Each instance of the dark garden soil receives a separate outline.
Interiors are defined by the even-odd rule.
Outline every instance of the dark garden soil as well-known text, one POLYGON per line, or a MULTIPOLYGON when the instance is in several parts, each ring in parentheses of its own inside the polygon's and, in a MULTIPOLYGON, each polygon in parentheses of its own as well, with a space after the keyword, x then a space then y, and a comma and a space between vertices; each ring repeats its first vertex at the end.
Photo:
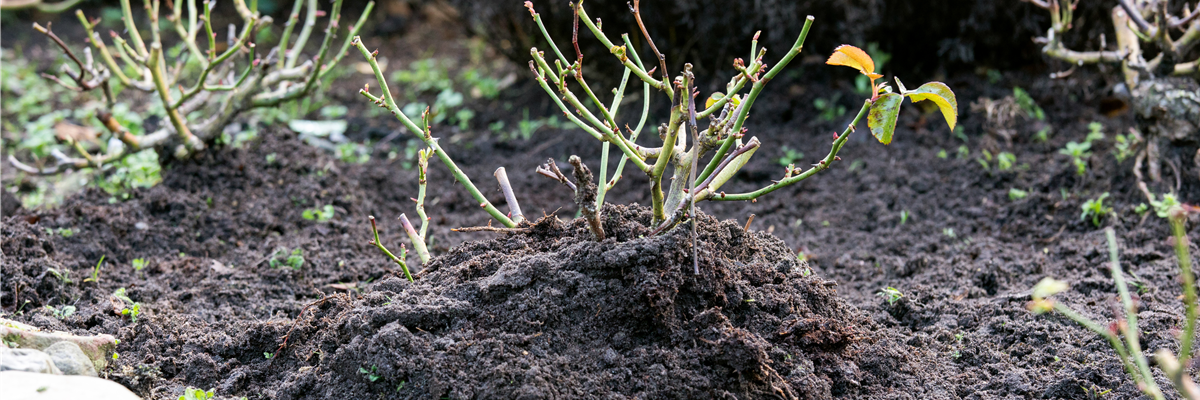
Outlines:
MULTIPOLYGON (((366 164, 345 164, 280 128, 271 128, 253 143, 164 166, 163 182, 112 205, 105 192, 91 188, 52 210, 11 210, 6 196, 1 237, 0 302, 6 317, 49 329, 116 335, 120 356, 104 374, 148 399, 177 398, 185 387, 215 388, 218 395, 266 399, 485 398, 1132 399, 1140 395, 1105 342, 1062 316, 1034 316, 1024 309, 1032 286, 1047 275, 1073 283, 1061 299, 1094 319, 1109 321, 1115 289, 1108 277, 1103 230, 1080 218, 1080 204, 1107 191, 1117 215, 1101 221, 1117 229, 1124 269, 1139 283, 1144 348, 1174 350, 1182 313, 1176 267, 1164 220, 1131 212, 1142 201, 1128 161, 1116 163, 1111 138, 1134 123, 1129 113, 1109 117, 1104 79, 1083 69, 1063 80, 1049 80, 1040 70, 1005 72, 997 83, 969 73, 943 78, 958 94, 966 141, 949 133, 939 116, 907 104, 891 146, 876 143, 861 126, 839 155, 844 160, 810 180, 751 203, 702 203, 698 238, 700 275, 694 275, 690 225, 651 237, 644 177, 629 169, 604 208, 607 241, 595 243, 579 219, 567 189, 532 172, 538 163, 577 154, 596 167, 600 146, 579 131, 541 130, 526 142, 467 132, 442 143, 495 204, 504 204, 489 176, 496 167, 506 167, 527 215, 543 217, 519 233, 456 233, 450 228, 485 225, 488 217, 438 162, 431 165, 428 207, 435 258, 409 281, 371 245, 367 215, 379 216, 382 240, 394 249, 407 241, 394 218, 413 211, 417 175, 379 149, 366 164), (978 97, 1004 98, 1016 85, 1027 88, 1049 116, 1047 122, 1018 118, 1010 138, 988 134, 1003 122, 967 110, 978 97), (1092 120, 1102 122, 1109 139, 1096 143, 1084 176, 1058 150, 1069 141, 1082 141, 1092 120), (1005 172, 978 162, 983 150, 1014 153, 1017 166, 1005 172), (113 311, 118 287, 142 305, 136 322, 113 311), (326 223, 302 219, 303 210, 333 204, 335 216, 326 223), (44 306, 76 305, 75 315, 57 320, 44 306), (297 248, 305 261, 298 269, 277 265, 297 248), (905 296, 891 305, 876 293, 890 285, 905 296), (1033 139, 1043 123, 1053 127, 1047 143, 1033 139), (102 256, 99 280, 85 282, 102 256), (1027 198, 1009 198, 1011 188, 1028 191, 1027 198), (959 159, 955 150, 965 143, 971 155, 959 159), (139 257, 149 264, 139 272, 130 265, 139 257), (48 271, 70 271, 66 283, 48 271)), ((782 176, 783 143, 805 155, 799 163, 811 163, 826 153, 832 131, 852 116, 821 121, 811 99, 841 90, 844 106, 855 107, 851 87, 803 77, 762 97, 748 128, 767 145, 725 191, 752 190, 782 176)), ((1184 202, 1200 199, 1194 142, 1166 152, 1165 182, 1150 186, 1159 193, 1175 189, 1184 202)), ((355 117, 349 137, 386 136, 397 124, 355 117)), ((520 82, 512 90, 519 101, 545 105, 535 84, 520 82)), ((364 105, 349 88, 331 91, 359 116, 364 105)))

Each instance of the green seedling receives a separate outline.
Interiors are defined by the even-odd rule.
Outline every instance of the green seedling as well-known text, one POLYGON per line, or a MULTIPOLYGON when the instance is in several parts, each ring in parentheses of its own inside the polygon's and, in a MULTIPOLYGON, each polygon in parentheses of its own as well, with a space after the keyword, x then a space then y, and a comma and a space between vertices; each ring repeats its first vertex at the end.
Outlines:
POLYGON ((993 159, 993 155, 986 149, 981 150, 982 157, 976 158, 976 161, 982 166, 985 171, 989 171, 991 163, 993 159))
POLYGON ((881 297, 885 299, 889 305, 893 305, 902 298, 905 296, 897 289, 893 287, 889 286, 883 289, 877 293, 877 296, 881 297))
POLYGON ((1114 148, 1112 152, 1118 163, 1122 163, 1125 160, 1133 156, 1137 147, 1140 143, 1136 136, 1132 135, 1127 136, 1118 133, 1115 138, 1114 148))
POLYGON ((1034 142, 1044 143, 1049 141, 1049 137, 1051 132, 1051 127, 1047 126, 1040 129, 1034 136, 1034 142))
POLYGON ((69 278, 71 271, 65 269, 61 271, 50 267, 47 271, 57 279, 59 280, 61 285, 68 285, 74 282, 69 278))
POLYGON ((121 316, 130 316, 130 322, 136 323, 141 312, 140 303, 133 301, 126 293, 126 289, 124 287, 117 289, 112 296, 118 299, 122 302, 123 307, 120 311, 121 316))
POLYGON ((278 268, 282 266, 286 266, 291 268, 294 270, 300 270, 305 262, 302 249, 297 248, 288 253, 284 250, 277 250, 269 261, 268 263, 271 268, 278 268))
POLYGON ((1168 193, 1163 195, 1161 200, 1157 200, 1153 193, 1148 193, 1150 204, 1158 218, 1169 218, 1170 210, 1177 206, 1180 206, 1181 204, 1173 193, 1168 193))
POLYGON ((274 354, 269 352, 264 352, 263 354, 265 359, 269 359, 273 358, 274 354))
POLYGON ((859 159, 854 159, 847 168, 847 171, 853 172, 858 170, 862 168, 865 164, 865 162, 859 159))
POLYGON ((943 231, 943 235, 949 238, 953 239, 957 237, 957 235, 954 229, 952 228, 944 228, 943 231))
POLYGON ((1102 123, 1094 121, 1088 124, 1088 128, 1089 132, 1085 138, 1085 142, 1090 143, 1097 141, 1104 140, 1106 135, 1103 132, 1103 125, 1102 123))
POLYGON ((968 143, 969 139, 966 134, 965 130, 962 126, 958 126, 952 131, 955 138, 960 139, 964 144, 968 143))
POLYGON ((381 378, 381 376, 377 374, 377 367, 373 364, 369 370, 360 366, 358 373, 365 375, 370 382, 375 382, 381 378))
MULTIPOLYGON (((830 99, 820 98, 813 99, 813 107, 819 111, 819 118, 824 121, 829 122, 833 122, 845 115, 846 111, 846 107, 837 103, 841 96, 841 93, 835 93, 830 99)), ((867 94, 871 91, 868 89, 867 94)), ((859 76, 863 78, 867 76, 859 76)))
POLYGON ((1065 148, 1059 150, 1059 153, 1071 157, 1072 161, 1076 168, 1077 175, 1081 176, 1085 174, 1087 169, 1087 164, 1086 159, 1091 156, 1090 150, 1091 148, 1091 142, 1078 143, 1073 141, 1067 143, 1065 148))
POLYGON ((940 149, 937 154, 937 157, 940 159, 946 159, 948 158, 948 154, 945 149, 940 149))
POLYGON ((1007 152, 1002 152, 997 155, 997 166, 1000 171, 1007 171, 1012 169, 1017 157, 1011 153, 1007 152))
POLYGON ((900 214, 901 218, 900 224, 903 225, 909 220, 910 213, 906 210, 902 210, 900 214))
POLYGON ((332 219, 334 215, 334 207, 327 204, 320 208, 310 208, 303 211, 302 218, 309 220, 314 220, 318 222, 326 222, 332 219))
POLYGON ((56 319, 64 320, 74 314, 76 310, 76 307, 72 305, 64 305, 57 308, 48 305, 44 308, 53 315, 56 319))
POLYGON ((135 272, 140 273, 149 264, 147 260, 143 258, 137 258, 132 260, 131 265, 135 270, 135 272))
POLYGON ((1016 201, 1021 200, 1027 197, 1029 193, 1027 191, 1014 188, 1010 188, 1008 195, 1011 201, 1016 201))
POLYGON ((1144 203, 1139 203, 1138 205, 1133 208, 1134 213, 1140 216, 1144 216, 1145 214, 1149 212, 1150 208, 1151 207, 1144 203))
POLYGON ((793 149, 786 145, 785 145, 780 148, 785 154, 777 160, 779 164, 786 167, 794 164, 804 158, 804 154, 797 150, 793 149))
POLYGON ((1021 110, 1030 118, 1034 118, 1040 121, 1045 119, 1045 114, 1042 108, 1038 106, 1032 97, 1027 91, 1019 87, 1013 87, 1013 96, 1021 110))
POLYGON ((1106 216, 1113 215, 1113 209, 1103 204, 1104 200, 1109 196, 1109 193, 1105 192, 1095 199, 1090 199, 1081 206, 1082 211, 1081 216, 1081 220, 1085 220, 1090 217, 1094 225, 1098 227, 1100 226, 1100 219, 1106 216))
POLYGON ((956 154, 956 158, 961 159, 967 159, 970 155, 970 151, 968 147, 964 145, 960 145, 957 149, 956 154))
POLYGON ((103 255, 94 267, 90 278, 86 278, 83 282, 98 282, 99 275, 101 268, 106 256, 103 255))
POLYGON ((342 162, 354 164, 362 164, 370 161, 371 155, 369 147, 358 143, 350 142, 346 142, 337 145, 335 148, 335 156, 342 162))
POLYGON ((211 400, 215 398, 214 388, 207 391, 200 389, 192 387, 188 387, 184 389, 184 394, 179 397, 178 400, 211 400))

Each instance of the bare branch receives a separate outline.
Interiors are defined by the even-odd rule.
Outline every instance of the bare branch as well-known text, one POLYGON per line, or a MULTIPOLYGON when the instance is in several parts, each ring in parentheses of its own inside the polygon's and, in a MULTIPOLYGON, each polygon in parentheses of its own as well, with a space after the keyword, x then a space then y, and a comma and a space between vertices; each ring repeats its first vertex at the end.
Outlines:
POLYGON ((576 192, 577 188, 575 184, 570 181, 559 169, 553 159, 548 159, 546 163, 538 166, 536 172, 539 174, 555 180, 570 188, 572 192, 576 192))
POLYGON ((1141 12, 1128 0, 1118 0, 1119 5, 1124 9, 1132 21, 1137 25, 1139 29, 1144 35, 1153 37, 1153 36, 1157 35, 1158 30, 1150 25, 1144 18, 1141 12))
POLYGON ((659 62, 664 83, 669 83, 670 78, 668 73, 664 55, 657 49, 642 20, 640 12, 640 0, 633 0, 632 4, 627 3, 629 6, 630 10, 634 15, 637 23, 640 29, 659 62))
POLYGON ((510 215, 514 222, 519 224, 525 220, 512 187, 509 181, 504 167, 500 167, 494 171, 494 176, 497 180, 507 203, 510 209, 510 215))

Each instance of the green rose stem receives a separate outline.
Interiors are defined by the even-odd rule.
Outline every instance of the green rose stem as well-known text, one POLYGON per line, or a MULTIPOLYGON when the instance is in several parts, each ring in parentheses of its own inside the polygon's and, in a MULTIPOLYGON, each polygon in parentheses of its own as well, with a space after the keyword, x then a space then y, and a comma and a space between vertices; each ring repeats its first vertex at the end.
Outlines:
POLYGON ((473 198, 479 202, 480 206, 494 218, 506 227, 515 227, 516 223, 499 210, 486 198, 440 146, 437 139, 432 137, 427 126, 423 129, 410 120, 399 108, 396 104, 376 59, 375 54, 367 50, 360 38, 356 36, 352 43, 363 55, 374 72, 383 92, 383 96, 377 97, 368 92, 369 86, 362 89, 360 93, 378 105, 387 108, 402 124, 427 145, 450 170, 455 179, 466 188, 473 198))

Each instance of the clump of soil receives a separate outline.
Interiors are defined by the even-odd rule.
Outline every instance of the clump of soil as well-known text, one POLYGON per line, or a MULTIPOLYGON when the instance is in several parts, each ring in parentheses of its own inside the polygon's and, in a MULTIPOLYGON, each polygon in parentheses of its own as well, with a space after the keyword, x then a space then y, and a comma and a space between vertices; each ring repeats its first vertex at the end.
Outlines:
POLYGON ((701 274, 693 275, 690 229, 677 229, 665 235, 649 237, 650 212, 645 208, 606 206, 605 229, 613 239, 593 242, 582 218, 568 224, 555 217, 542 218, 523 233, 507 234, 502 238, 465 244, 434 260, 414 283, 392 276, 374 285, 360 301, 331 300, 301 322, 288 341, 295 344, 275 356, 276 368, 286 371, 279 398, 352 398, 394 390, 404 397, 450 397, 551 398, 588 396, 642 398, 677 396, 685 398, 764 397, 827 399, 857 384, 858 372, 847 346, 858 340, 864 316, 835 297, 834 285, 813 275, 780 240, 763 233, 748 233, 735 223, 702 216, 700 227, 701 274))

